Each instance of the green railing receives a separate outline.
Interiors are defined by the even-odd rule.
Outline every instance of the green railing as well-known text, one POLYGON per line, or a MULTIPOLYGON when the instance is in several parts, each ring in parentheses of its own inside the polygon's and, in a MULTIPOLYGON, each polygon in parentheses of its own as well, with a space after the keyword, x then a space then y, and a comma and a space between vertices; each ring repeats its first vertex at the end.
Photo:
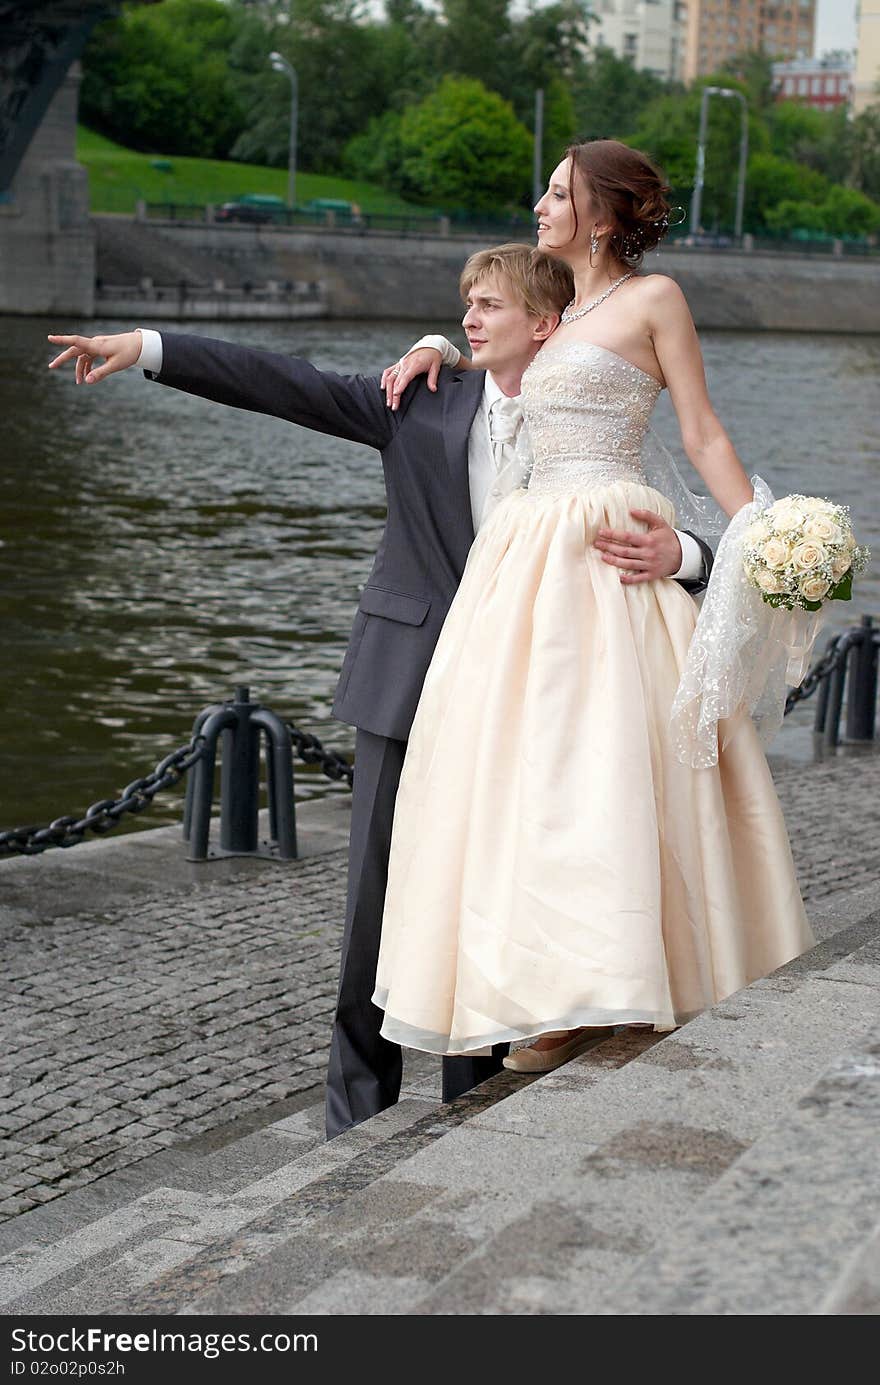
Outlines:
MULTIPOLYGON (((533 219, 520 216, 493 217, 459 211, 445 214, 388 214, 280 208, 221 207, 165 202, 139 204, 138 215, 141 219, 232 226, 255 226, 262 230, 283 229, 329 229, 353 235, 384 234, 533 241, 535 233, 533 219)), ((868 257, 880 254, 877 238, 835 237, 821 233, 795 233, 760 231, 747 234, 739 247, 728 232, 693 237, 686 224, 672 229, 665 243, 673 248, 716 252, 750 250, 805 254, 868 257)))

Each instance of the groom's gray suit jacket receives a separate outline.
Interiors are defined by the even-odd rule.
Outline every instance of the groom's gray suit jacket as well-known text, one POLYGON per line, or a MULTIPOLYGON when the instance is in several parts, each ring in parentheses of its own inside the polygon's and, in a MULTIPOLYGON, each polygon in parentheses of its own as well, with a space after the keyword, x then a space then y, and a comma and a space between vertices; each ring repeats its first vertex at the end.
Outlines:
POLYGON ((306 360, 197 337, 163 332, 163 362, 158 381, 223 403, 281 417, 313 429, 369 445, 381 451, 388 510, 384 533, 360 599, 333 706, 336 718, 379 735, 407 740, 425 674, 446 614, 457 589, 474 536, 468 484, 468 434, 482 394, 484 373, 442 371, 437 394, 427 389, 424 378, 408 390, 397 413, 389 410, 377 379, 319 371, 306 360))
MULTIPOLYGON (((387 525, 361 596, 334 700, 333 713, 339 719, 380 736, 407 740, 428 666, 474 539, 468 475, 468 437, 483 392, 484 372, 442 369, 436 394, 428 389, 423 376, 406 391, 398 412, 390 412, 377 379, 319 371, 304 359, 246 348, 218 340, 163 332, 163 365, 159 375, 146 374, 164 384, 229 405, 280 417, 322 432, 372 446, 381 452, 387 500, 387 525)), ((711 550, 700 541, 708 578, 712 559, 711 550)), ((692 593, 706 583, 682 583, 692 593)))

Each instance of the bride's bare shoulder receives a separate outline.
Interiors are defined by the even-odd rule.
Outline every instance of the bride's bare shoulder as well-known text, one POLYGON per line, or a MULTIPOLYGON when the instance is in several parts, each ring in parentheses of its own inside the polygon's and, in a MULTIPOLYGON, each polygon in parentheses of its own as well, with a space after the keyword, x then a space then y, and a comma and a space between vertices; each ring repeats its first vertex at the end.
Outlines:
POLYGON ((645 302, 658 306, 685 305, 686 301, 684 294, 677 282, 669 276, 661 273, 638 274, 636 281, 640 288, 640 292, 645 302))
POLYGON ((667 275, 657 273, 637 276, 642 296, 639 301, 640 312, 652 337, 660 329, 672 329, 693 330, 693 320, 684 294, 677 282, 667 275))

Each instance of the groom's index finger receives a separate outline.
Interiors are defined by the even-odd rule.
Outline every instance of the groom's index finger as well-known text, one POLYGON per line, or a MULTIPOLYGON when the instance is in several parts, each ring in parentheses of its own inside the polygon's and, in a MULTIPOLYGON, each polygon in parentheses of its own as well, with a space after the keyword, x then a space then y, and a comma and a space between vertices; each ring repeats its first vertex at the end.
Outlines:
POLYGON ((52 360, 49 364, 49 368, 54 368, 75 357, 79 358, 80 350, 75 346, 71 346, 52 360))

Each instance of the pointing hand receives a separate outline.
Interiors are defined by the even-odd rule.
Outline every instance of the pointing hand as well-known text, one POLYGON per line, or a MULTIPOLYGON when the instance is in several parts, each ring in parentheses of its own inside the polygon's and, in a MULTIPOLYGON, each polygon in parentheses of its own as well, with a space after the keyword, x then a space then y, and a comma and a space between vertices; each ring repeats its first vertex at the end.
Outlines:
POLYGON ((126 369, 135 364, 140 356, 142 341, 140 329, 129 332, 104 336, 89 337, 74 335, 48 335, 48 341, 67 348, 49 363, 49 368, 54 369, 75 358, 76 364, 76 384, 94 384, 111 374, 126 369), (94 363, 97 358, 103 358, 104 364, 95 367, 94 363))

